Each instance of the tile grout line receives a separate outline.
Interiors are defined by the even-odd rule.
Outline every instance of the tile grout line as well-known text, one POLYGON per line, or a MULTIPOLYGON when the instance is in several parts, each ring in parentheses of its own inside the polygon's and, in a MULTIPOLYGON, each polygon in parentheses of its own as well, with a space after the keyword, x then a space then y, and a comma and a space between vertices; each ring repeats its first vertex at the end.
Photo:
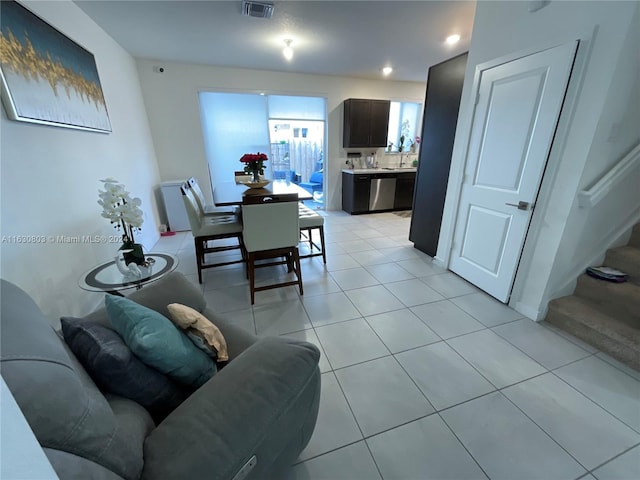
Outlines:
MULTIPOLYGON (((440 418, 444 421, 440 413, 449 409, 472 401, 482 397, 496 392, 497 391, 518 409, 527 418, 535 425, 545 433, 545 435, 552 439, 552 441, 560 446, 563 451, 564 451, 582 467, 587 471, 582 477, 609 463, 631 450, 638 447, 639 443, 630 447, 626 450, 613 457, 600 465, 599 465, 591 470, 589 470, 570 454, 549 434, 539 425, 523 411, 503 393, 503 390, 537 377, 551 373, 581 395, 611 415, 633 431, 639 433, 625 422, 621 420, 615 415, 594 400, 560 377, 555 371, 559 369, 588 358, 594 356, 603 362, 636 381, 639 380, 617 366, 607 361, 606 359, 598 357, 598 353, 602 353, 598 350, 592 352, 585 350, 586 354, 584 357, 567 363, 551 369, 540 364, 532 357, 499 333, 492 329, 495 328, 522 320, 522 318, 515 319, 498 325, 490 326, 485 325, 474 316, 459 307, 454 303, 450 301, 453 298, 472 294, 477 292, 450 297, 444 296, 444 300, 448 301, 479 322, 485 327, 474 332, 469 332, 445 339, 443 338, 434 331, 434 334, 450 348, 468 364, 475 371, 491 385, 497 390, 478 396, 455 405, 450 406, 441 410, 434 409, 434 413, 438 414, 440 418), (450 340, 483 330, 491 330, 495 334, 514 348, 541 366, 546 371, 537 375, 522 380, 513 384, 507 385, 499 389, 483 375, 465 358, 452 347, 447 341, 450 340)), ((317 328, 346 322, 351 320, 355 320, 360 318, 364 319, 367 326, 373 330, 376 336, 389 351, 389 347, 384 342, 378 333, 371 325, 368 321, 366 316, 361 314, 361 317, 334 322, 323 325, 317 326, 312 322, 303 303, 303 308, 309 319, 311 325, 310 329, 312 329, 320 344, 323 353, 331 370, 325 373, 332 373, 337 380, 336 372, 349 367, 362 364, 382 358, 386 358, 388 355, 383 356, 361 362, 358 362, 352 365, 348 365, 337 369, 334 368, 324 350, 324 346, 321 341, 317 333, 317 328)), ((366 440, 374 436, 385 432, 419 420, 425 418, 433 414, 427 415, 388 429, 384 431, 365 437, 359 424, 354 414, 350 404, 345 394, 339 381, 338 382, 341 392, 346 401, 352 416, 356 422, 360 431, 362 438, 361 440, 364 440, 368 450, 381 476, 383 476, 372 453, 366 440)), ((414 350, 438 343, 439 341, 428 343, 424 345, 413 347, 409 349, 396 352, 395 353, 391 352, 390 354, 408 376, 414 384, 430 404, 431 403, 425 393, 418 387, 413 378, 409 375, 396 357, 396 355, 407 351, 414 350)), ((562 334, 544 325, 540 325, 549 331, 558 335, 580 348, 584 349, 584 347, 576 342, 570 337, 562 334)), ((329 453, 359 442, 360 440, 350 443, 315 456, 305 460, 306 461, 325 455, 329 453)), ((345 250, 345 254, 351 258, 366 271, 368 271, 367 267, 372 265, 363 265, 351 256, 351 252, 345 250)), ((253 319, 253 327, 255 332, 257 332, 257 325, 255 315, 255 306, 251 306, 251 311, 253 319)), ((428 324, 425 323, 423 319, 418 316, 412 309, 417 306, 410 307, 404 307, 416 315, 421 322, 428 328, 430 328, 428 324)), ((458 441, 474 460, 477 463, 474 457, 469 452, 454 432, 452 432, 458 441)), ((346 293, 347 291, 355 289, 344 290, 338 283, 338 285, 341 294, 342 292, 351 301, 351 300, 346 293)), ((376 285, 381 285, 386 288, 386 283, 395 283, 393 282, 384 282, 376 278, 378 282, 376 285)), ((396 260, 387 263, 396 265, 406 271, 403 266, 398 264, 398 260, 396 260)), ((332 272, 327 270, 325 265, 325 271, 334 282, 336 282, 332 275, 332 272)), ((421 277, 418 277, 414 274, 407 271, 411 275, 420 280, 421 277)), ((361 313, 359 309, 351 302, 356 310, 361 313)), ((206 280, 202 285, 203 291, 206 284, 206 280)), ((302 301, 302 297, 298 295, 298 301, 302 301)), ((295 330, 298 332, 303 331, 308 329, 295 330)), ((445 423, 450 430, 452 430, 446 422, 445 423)), ((425 304, 420 304, 425 305, 434 302, 428 302, 425 304)), ((360 238, 367 243, 366 239, 360 238)), ((378 247, 373 250, 379 251, 378 247)), ((484 470, 478 465, 485 474, 484 470)), ((367 287, 359 287, 363 289, 367 287)), ((396 309, 400 311, 404 309, 396 309)), ((388 312, 380 312, 384 314, 388 312)), ((305 461, 297 463, 304 463, 305 461)), ((364 251, 370 251, 369 249, 364 251)), ((294 333, 293 331, 288 333, 294 333)))
POLYGON ((640 430, 630 425, 608 409, 570 383, 556 373, 556 371, 569 365, 577 363, 591 357, 596 357, 601 361, 605 362, 597 357, 595 353, 591 355, 567 364, 550 371, 549 373, 553 374, 554 376, 588 400, 602 409, 624 425, 631 429, 634 432, 640 436, 640 430))

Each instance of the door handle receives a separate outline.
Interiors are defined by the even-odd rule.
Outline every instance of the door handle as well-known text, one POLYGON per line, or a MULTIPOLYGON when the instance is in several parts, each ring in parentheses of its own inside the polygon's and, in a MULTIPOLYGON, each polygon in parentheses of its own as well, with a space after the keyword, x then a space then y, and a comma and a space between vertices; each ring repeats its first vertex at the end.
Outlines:
POLYGON ((520 210, 526 211, 529 207, 529 202, 521 201, 519 201, 518 204, 509 203, 505 203, 505 205, 517 207, 520 210))

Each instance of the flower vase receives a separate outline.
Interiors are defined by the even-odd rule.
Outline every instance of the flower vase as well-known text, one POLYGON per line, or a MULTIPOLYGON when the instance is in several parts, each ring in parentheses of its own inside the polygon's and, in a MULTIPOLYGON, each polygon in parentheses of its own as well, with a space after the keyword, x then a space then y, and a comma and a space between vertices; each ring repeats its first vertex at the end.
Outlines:
POLYGON ((137 243, 129 242, 125 242, 120 248, 122 251, 125 263, 127 265, 133 262, 138 265, 143 265, 145 261, 142 245, 137 243))

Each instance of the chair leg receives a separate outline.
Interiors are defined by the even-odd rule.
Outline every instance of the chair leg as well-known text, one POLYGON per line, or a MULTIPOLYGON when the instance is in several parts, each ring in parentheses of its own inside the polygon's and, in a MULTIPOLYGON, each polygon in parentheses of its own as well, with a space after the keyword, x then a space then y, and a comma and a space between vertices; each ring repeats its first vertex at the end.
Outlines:
POLYGON ((324 233, 324 228, 322 225, 303 229, 301 229, 301 243, 309 242, 309 254, 301 255, 300 258, 305 258, 319 256, 321 255, 323 258, 323 263, 326 264, 325 242, 324 233), (320 245, 314 243, 312 233, 312 229, 318 229, 320 237, 320 245))
POLYGON ((326 264, 326 255, 324 229, 323 225, 319 227, 320 238, 322 250, 323 263, 326 264))
POLYGON ((255 262, 254 253, 250 252, 248 254, 248 259, 247 263, 250 288, 251 304, 253 305, 255 302, 255 262))
POLYGON ((297 247, 295 247, 293 251, 294 263, 294 270, 297 276, 299 289, 300 289, 300 295, 303 295, 303 288, 301 270, 301 266, 300 261, 299 252, 297 247))
POLYGON ((310 252, 313 252, 313 245, 312 234, 312 230, 313 229, 309 228, 304 230, 306 230, 306 236, 309 243, 309 248, 310 252))
POLYGON ((202 264, 204 260, 203 259, 204 255, 202 251, 202 242, 201 242, 196 238, 194 238, 196 257, 197 267, 198 273, 199 283, 202 284, 202 264))
POLYGON ((246 247, 244 243, 242 234, 240 233, 237 238, 240 246, 241 254, 244 264, 246 271, 246 278, 250 277, 249 276, 248 265, 248 253, 246 249, 246 247))

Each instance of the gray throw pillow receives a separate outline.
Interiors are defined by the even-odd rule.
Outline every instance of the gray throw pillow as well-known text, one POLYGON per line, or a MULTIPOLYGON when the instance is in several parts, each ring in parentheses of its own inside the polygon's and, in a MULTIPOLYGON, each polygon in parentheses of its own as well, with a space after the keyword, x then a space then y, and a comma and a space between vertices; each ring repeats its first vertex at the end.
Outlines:
POLYGON ((192 391, 176 384, 163 374, 145 364, 134 355, 118 333, 99 324, 69 317, 61 318, 63 336, 72 351, 92 378, 103 390, 135 401, 146 408, 157 423, 180 404, 192 391))

